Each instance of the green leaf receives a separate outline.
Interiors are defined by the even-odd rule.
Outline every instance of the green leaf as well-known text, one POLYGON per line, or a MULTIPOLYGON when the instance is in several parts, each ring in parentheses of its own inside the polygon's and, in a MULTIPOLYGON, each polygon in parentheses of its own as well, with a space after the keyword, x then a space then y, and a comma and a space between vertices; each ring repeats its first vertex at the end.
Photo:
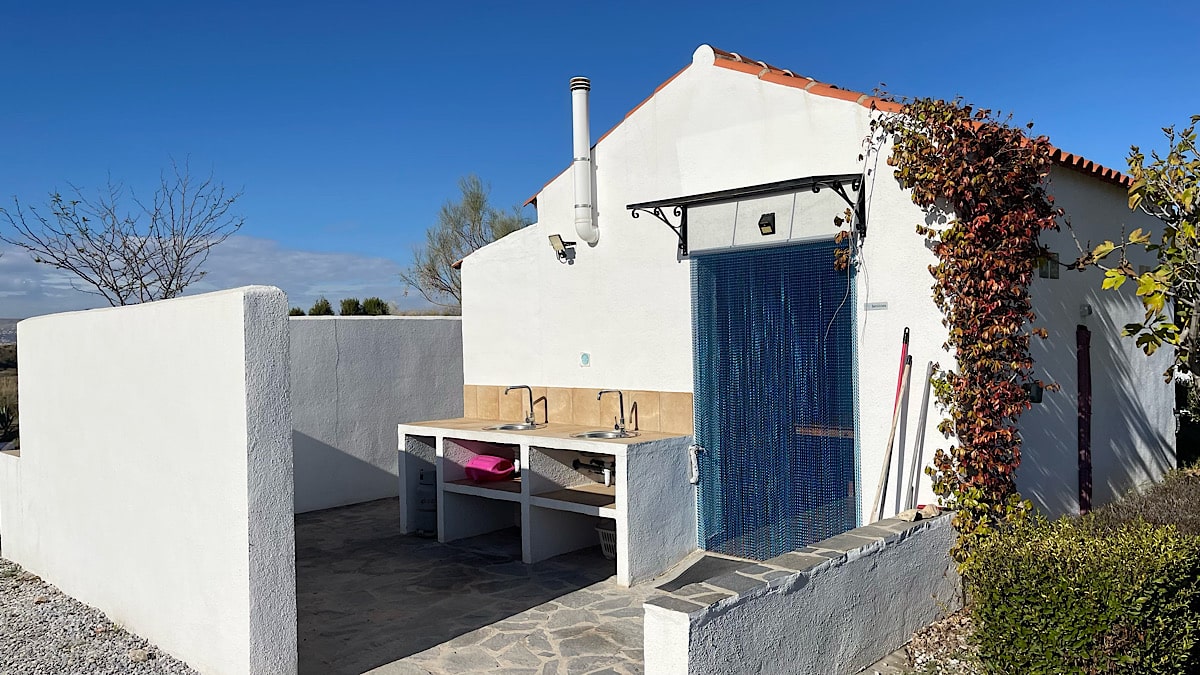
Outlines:
MULTIPOLYGON (((1140 204, 1143 198, 1146 187, 1146 182, 1144 178, 1140 178, 1131 184, 1128 191, 1128 205, 1131 210, 1136 209, 1140 204)), ((1134 162, 1132 156, 1130 162, 1134 162)))
POLYGON ((1126 278, 1119 270, 1111 269, 1105 271, 1105 277, 1102 283, 1102 289, 1118 289, 1125 282, 1126 278))
POLYGON ((1104 258, 1116 248, 1115 244, 1111 241, 1106 241, 1094 248, 1092 252, 1093 259, 1099 260, 1104 258))
POLYGON ((1154 313, 1159 314, 1162 312, 1165 305, 1165 295, 1160 292, 1153 292, 1143 298, 1143 304, 1149 309, 1154 311, 1154 313))
POLYGON ((1143 273, 1138 279, 1138 285, 1136 293, 1139 296, 1145 296, 1155 291, 1163 286, 1157 279, 1149 273, 1143 273))

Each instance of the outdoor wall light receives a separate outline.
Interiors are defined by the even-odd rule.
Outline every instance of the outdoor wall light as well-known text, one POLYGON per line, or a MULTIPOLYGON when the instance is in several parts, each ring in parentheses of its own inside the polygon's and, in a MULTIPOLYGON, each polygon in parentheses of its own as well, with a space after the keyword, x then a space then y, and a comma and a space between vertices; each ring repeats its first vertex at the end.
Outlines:
POLYGON ((760 218, 758 224, 760 231, 763 236, 771 235, 775 233, 775 212, 763 214, 760 218))
POLYGON ((574 257, 574 247, 577 242, 571 241, 564 241, 561 236, 557 234, 549 235, 549 242, 555 252, 557 258, 561 261, 568 261, 574 257))

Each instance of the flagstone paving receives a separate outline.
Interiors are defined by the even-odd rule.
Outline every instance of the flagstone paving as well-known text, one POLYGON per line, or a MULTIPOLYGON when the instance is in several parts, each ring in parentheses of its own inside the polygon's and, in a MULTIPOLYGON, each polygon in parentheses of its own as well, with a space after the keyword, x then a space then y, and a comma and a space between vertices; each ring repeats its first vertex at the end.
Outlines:
POLYGON ((516 675, 642 674, 642 602, 660 593, 650 583, 630 589, 615 585, 615 562, 604 559, 598 547, 563 555, 535 565, 521 564, 519 532, 513 529, 444 545, 435 540, 398 534, 398 501, 389 499, 296 516, 298 630, 300 673, 411 675, 491 672, 516 675))

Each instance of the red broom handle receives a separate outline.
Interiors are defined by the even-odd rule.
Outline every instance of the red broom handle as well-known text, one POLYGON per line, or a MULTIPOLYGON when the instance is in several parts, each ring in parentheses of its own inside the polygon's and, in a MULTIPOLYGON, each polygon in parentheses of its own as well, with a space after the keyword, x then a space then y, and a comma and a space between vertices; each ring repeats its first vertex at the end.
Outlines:
POLYGON ((900 358, 900 363, 893 410, 895 412, 899 402, 900 398, 906 361, 908 354, 910 333, 910 329, 906 327, 903 334, 902 347, 900 358))

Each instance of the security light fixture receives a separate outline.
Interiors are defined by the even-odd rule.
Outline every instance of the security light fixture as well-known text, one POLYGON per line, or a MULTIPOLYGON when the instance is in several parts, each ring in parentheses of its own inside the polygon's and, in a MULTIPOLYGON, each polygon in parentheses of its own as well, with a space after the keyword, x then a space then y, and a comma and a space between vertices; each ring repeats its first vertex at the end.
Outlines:
POLYGON ((775 234, 775 212, 763 214, 760 218, 758 224, 761 234, 766 236, 775 234))
POLYGON ((561 236, 557 234, 549 235, 549 242, 555 252, 558 259, 565 261, 570 257, 568 252, 575 246, 577 242, 571 241, 564 241, 561 236))

